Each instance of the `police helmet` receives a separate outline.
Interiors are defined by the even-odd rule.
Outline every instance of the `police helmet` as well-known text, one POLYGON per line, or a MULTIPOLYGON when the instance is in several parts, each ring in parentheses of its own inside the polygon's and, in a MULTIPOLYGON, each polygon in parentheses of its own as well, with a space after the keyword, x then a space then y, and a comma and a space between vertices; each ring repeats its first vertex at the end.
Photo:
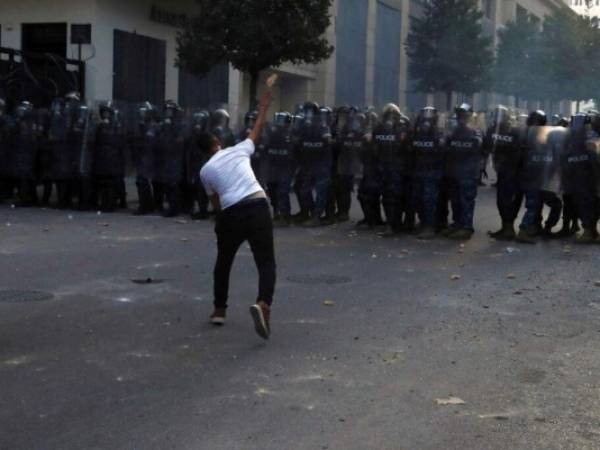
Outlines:
POLYGON ((274 114, 274 121, 275 125, 280 126, 286 126, 291 124, 293 119, 291 114, 285 111, 281 111, 274 114))
POLYGON ((250 111, 248 111, 245 115, 244 119, 244 123, 247 128, 253 126, 256 121, 258 117, 258 111, 254 110, 250 111))
POLYGON ((542 110, 535 110, 537 111, 532 111, 529 115, 527 119, 527 126, 543 126, 547 125, 547 117, 546 113, 542 110))

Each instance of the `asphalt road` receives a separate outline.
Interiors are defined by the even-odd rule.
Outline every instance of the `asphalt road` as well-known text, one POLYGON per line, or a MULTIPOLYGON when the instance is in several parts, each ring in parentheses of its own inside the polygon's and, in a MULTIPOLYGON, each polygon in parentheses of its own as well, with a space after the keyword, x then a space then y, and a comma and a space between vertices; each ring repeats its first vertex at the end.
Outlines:
POLYGON ((232 276, 231 306, 226 327, 213 329, 206 321, 211 309, 211 274, 215 251, 212 224, 152 217, 140 218, 125 214, 104 215, 0 206, 0 449, 294 449, 493 450, 600 449, 600 281, 600 247, 581 247, 562 240, 530 246, 493 242, 484 233, 498 222, 491 188, 481 190, 475 238, 464 246, 444 240, 420 242, 410 235, 388 240, 367 232, 355 233, 351 224, 313 230, 293 228, 276 232, 278 283, 273 315, 273 340, 264 343, 254 334, 247 308, 256 294, 256 274, 249 248, 241 248, 232 276), (32 298, 7 290, 47 292, 54 298, 23 302, 6 301, 32 298), (442 405, 453 396, 465 404, 442 405), (135 284, 150 277, 156 284, 135 284))

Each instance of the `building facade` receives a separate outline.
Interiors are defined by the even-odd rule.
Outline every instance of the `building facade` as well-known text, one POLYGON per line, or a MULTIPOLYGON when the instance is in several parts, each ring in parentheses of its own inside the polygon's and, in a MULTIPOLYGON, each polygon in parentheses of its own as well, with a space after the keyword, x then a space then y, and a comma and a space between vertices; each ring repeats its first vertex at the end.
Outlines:
MULTIPOLYGON (((195 0, 3 0, 0 5, 0 46, 30 52, 57 54, 64 58, 85 60, 85 97, 91 101, 114 100, 129 102, 176 100, 188 108, 227 106, 236 121, 243 115, 248 105, 249 77, 225 65, 214 69, 207 77, 201 80, 175 67, 177 28, 186 15, 193 14, 195 0), (90 42, 82 45, 73 44, 73 25, 87 25, 90 32, 90 42)), ((285 65, 274 70, 280 77, 273 108, 290 110, 307 99, 330 105, 348 104, 381 106, 391 100, 407 110, 416 110, 426 103, 443 106, 446 102, 439 96, 413 92, 408 75, 408 60, 404 51, 404 45, 411 21, 420 16, 425 0, 334 0, 332 7, 332 24, 326 35, 336 49, 331 59, 316 65, 299 66, 285 65)), ((481 0, 481 6, 485 14, 484 29, 497 43, 497 31, 508 21, 520 14, 530 13, 539 19, 570 0, 481 0)), ((492 94, 481 94, 472 99, 479 109, 496 100, 492 94)))
POLYGON ((569 0, 570 5, 576 12, 580 14, 593 16, 600 17, 600 0, 569 0))

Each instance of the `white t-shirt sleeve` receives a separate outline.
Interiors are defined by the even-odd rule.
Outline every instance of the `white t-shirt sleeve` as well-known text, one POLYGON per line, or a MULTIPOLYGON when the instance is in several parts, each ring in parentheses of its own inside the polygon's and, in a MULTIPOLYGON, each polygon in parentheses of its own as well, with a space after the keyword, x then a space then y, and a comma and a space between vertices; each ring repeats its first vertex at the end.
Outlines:
POLYGON ((200 170, 200 177, 205 190, 207 195, 211 196, 215 193, 214 190, 211 185, 208 173, 206 173, 207 171, 200 170))
POLYGON ((251 156, 255 151, 255 146, 254 142, 250 139, 246 139, 238 144, 234 147, 234 151, 239 152, 240 152, 249 156, 251 156))

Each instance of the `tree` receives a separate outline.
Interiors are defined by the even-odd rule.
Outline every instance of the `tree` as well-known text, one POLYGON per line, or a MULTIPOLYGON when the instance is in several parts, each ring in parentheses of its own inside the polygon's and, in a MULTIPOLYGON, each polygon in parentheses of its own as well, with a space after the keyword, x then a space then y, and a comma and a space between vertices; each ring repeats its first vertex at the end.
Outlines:
POLYGON ((415 18, 410 30, 405 47, 409 60, 409 72, 411 77, 416 80, 417 91, 433 93, 437 91, 446 92, 448 110, 452 108, 451 101, 453 91, 470 95, 488 87, 493 59, 493 53, 491 49, 492 40, 483 36, 481 20, 484 14, 478 8, 479 0, 432 0, 425 4, 423 18, 415 18))
POLYGON ((523 16, 514 21, 508 22, 504 28, 497 33, 499 38, 493 75, 494 87, 497 92, 525 99, 535 99, 539 91, 539 79, 544 75, 539 69, 537 58, 541 42, 539 27, 530 17, 523 16))
POLYGON ((233 67, 250 74, 250 109, 255 106, 259 73, 263 70, 277 67, 286 62, 297 64, 314 64, 328 58, 334 50, 323 35, 331 24, 329 10, 333 0, 197 0, 198 11, 180 31, 177 40, 177 65, 198 76, 205 76, 214 65, 226 62, 231 63, 233 67))
POLYGON ((566 99, 581 101, 593 98, 600 88, 600 32, 596 18, 577 15, 565 7, 556 11, 545 19, 541 37, 542 46, 539 61, 539 66, 546 75, 547 97, 554 101, 566 99))

